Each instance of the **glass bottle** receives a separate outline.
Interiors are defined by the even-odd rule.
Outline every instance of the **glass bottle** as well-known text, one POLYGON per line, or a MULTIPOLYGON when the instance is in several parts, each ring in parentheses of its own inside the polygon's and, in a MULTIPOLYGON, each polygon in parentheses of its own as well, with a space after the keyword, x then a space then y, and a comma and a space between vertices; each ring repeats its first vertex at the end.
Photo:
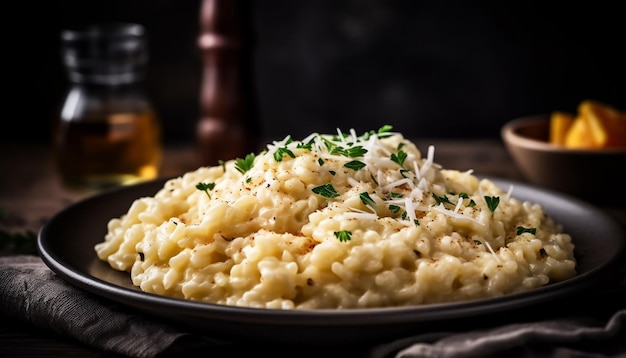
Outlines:
POLYGON ((198 45, 202 58, 202 80, 200 92, 200 117, 197 124, 196 137, 199 148, 201 165, 217 165, 219 161, 245 157, 245 155, 259 150, 260 127, 258 118, 254 79, 252 71, 252 26, 251 17, 252 5, 249 0, 203 0, 201 4, 200 21, 200 30, 198 45))
POLYGON ((137 24, 107 24, 93 26, 83 30, 66 30, 61 33, 61 50, 63 62, 67 71, 70 87, 64 100, 55 134, 55 146, 56 162, 62 181, 66 186, 79 189, 101 189, 158 178, 161 160, 161 126, 155 111, 143 88, 148 56, 147 40, 144 28, 137 24))

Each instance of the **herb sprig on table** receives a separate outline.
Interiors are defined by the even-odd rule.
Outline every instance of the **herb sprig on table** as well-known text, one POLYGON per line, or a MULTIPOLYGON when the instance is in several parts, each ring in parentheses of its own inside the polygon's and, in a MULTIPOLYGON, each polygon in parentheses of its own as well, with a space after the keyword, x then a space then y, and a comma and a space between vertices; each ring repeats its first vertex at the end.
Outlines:
POLYGON ((0 229, 0 254, 17 254, 38 255, 36 240, 37 242, 37 234, 31 231, 19 232, 8 232, 0 229))

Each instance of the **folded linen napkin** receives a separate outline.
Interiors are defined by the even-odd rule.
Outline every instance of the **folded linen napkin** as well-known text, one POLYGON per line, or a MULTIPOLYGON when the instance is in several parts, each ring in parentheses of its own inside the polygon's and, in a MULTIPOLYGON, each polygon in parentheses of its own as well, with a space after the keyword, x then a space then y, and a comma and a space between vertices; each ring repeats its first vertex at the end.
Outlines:
POLYGON ((46 266, 38 256, 21 255, 0 257, 0 312, 8 316, 25 321, 36 327, 54 331, 59 334, 72 337, 90 346, 103 350, 133 357, 153 357, 165 351, 178 339, 187 334, 133 313, 117 304, 90 294, 73 286, 61 279, 46 266))
MULTIPOLYGON (((270 355, 276 357, 276 347, 243 346, 239 343, 195 335, 151 319, 119 304, 86 292, 64 281, 49 269, 36 255, 0 256, 0 314, 26 321, 34 326, 74 338, 88 345, 104 351, 131 357, 149 357, 172 356, 184 353, 203 353, 215 356, 226 354, 231 357, 239 356, 270 355)), ((354 356, 383 358, 394 357, 534 357, 541 356, 578 357, 609 357, 626 356, 626 308, 622 302, 626 296, 623 285, 616 294, 610 292, 610 300, 618 306, 603 305, 607 312, 594 318, 584 315, 559 319, 550 319, 461 332, 435 332, 406 337, 388 343, 369 346, 364 342, 357 351, 354 347, 344 347, 354 356)), ((339 348, 325 351, 321 348, 306 351, 314 355, 346 356, 346 351, 339 348)), ((581 309, 588 305, 598 305, 602 302, 580 302, 581 309)), ((313 356, 303 354, 301 349, 297 356, 313 356)))

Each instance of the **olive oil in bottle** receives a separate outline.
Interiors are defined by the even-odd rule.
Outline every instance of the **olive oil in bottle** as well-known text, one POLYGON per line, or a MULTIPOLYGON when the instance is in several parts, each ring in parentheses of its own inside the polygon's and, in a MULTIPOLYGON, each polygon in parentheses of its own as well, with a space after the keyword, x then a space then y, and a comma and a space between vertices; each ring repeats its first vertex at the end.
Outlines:
POLYGON ((65 98, 54 137, 56 163, 63 183, 68 187, 80 189, 101 189, 140 182, 158 177, 161 160, 161 131, 159 119, 142 86, 147 58, 146 36, 142 27, 135 24, 113 24, 93 27, 79 31, 63 31, 62 36, 62 52, 71 85, 65 98))

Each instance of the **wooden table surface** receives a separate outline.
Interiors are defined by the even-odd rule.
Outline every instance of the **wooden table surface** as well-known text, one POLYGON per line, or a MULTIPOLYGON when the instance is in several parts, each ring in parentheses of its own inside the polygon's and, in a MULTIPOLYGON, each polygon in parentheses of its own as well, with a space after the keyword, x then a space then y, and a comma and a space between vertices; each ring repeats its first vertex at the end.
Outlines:
MULTIPOLYGON (((9 234, 34 234, 54 214, 70 204, 93 193, 69 191, 61 185, 52 160, 50 148, 45 144, 9 144, 5 143, 0 146, 0 233, 9 234)), ((435 161, 445 168, 463 170, 473 169, 475 174, 519 181, 524 181, 501 142, 495 139, 477 140, 413 139, 424 154, 429 145, 435 145, 435 161)), ((57 356, 108 357, 115 356, 107 352, 100 352, 70 338, 57 335, 52 332, 37 329, 29 324, 5 317, 0 314, 0 357, 16 355, 21 357, 34 356, 57 356)), ((188 145, 173 145, 165 147, 161 177, 172 177, 198 167, 198 156, 193 147, 188 145)), ((626 208, 602 208, 622 222, 626 225, 626 208)))

